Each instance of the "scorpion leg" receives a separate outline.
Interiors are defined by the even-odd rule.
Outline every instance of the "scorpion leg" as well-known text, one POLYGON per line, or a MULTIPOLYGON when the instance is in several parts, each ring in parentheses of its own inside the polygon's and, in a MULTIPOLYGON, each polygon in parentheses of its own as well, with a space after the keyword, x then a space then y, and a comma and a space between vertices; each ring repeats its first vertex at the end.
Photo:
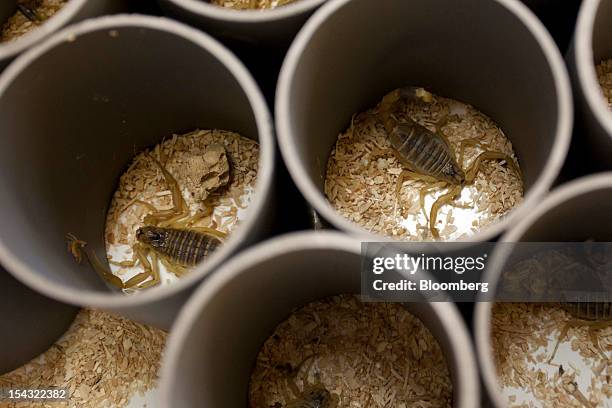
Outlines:
POLYGON ((516 175, 520 178, 522 178, 522 174, 520 170, 514 160, 509 156, 505 154, 499 152, 489 151, 485 151, 479 155, 465 173, 465 181, 468 185, 473 182, 483 162, 489 160, 504 160, 514 171, 516 175))
POLYGON ((296 367, 293 371, 293 374, 291 375, 291 379, 288 383, 289 388, 296 398, 299 398, 302 393, 299 389, 296 381, 298 376, 304 365, 307 361, 311 361, 306 368, 305 373, 305 378, 303 381, 303 389, 306 390, 308 383, 308 376, 315 362, 314 355, 310 355, 302 360, 296 367))
POLYGON ((189 270, 190 269, 186 268, 163 257, 161 257, 160 260, 167 270, 172 273, 176 276, 180 278, 180 277, 185 275, 189 270))
POLYGON ((174 222, 189 216, 189 209, 184 199, 179 185, 176 180, 157 159, 147 153, 147 156, 159 167, 171 193, 172 196, 173 208, 168 210, 158 211, 148 215, 145 218, 145 223, 156 225, 162 227, 166 227, 174 222))
POLYGON ((134 259, 128 261, 124 261, 116 262, 118 261, 109 260, 108 262, 113 265, 125 268, 129 268, 134 267, 138 264, 139 260, 136 258, 132 258, 134 259))
POLYGON ((460 154, 458 163, 462 168, 464 164, 465 152, 465 151, 467 147, 481 147, 481 144, 478 138, 469 138, 461 141, 459 145, 460 154))
MULTIPOLYGON (((292 399, 289 392, 288 393, 287 388, 291 389, 291 386, 288 381, 286 377, 282 380, 284 380, 285 386, 283 387, 279 387, 280 389, 280 393, 285 403, 285 405, 283 405, 277 402, 276 404, 272 406, 273 408, 286 406, 290 403, 292 399)), ((280 379, 279 382, 281 381, 280 379)), ((298 395, 300 394, 295 394, 298 395)))
POLYGON ((150 211, 153 213, 156 213, 160 211, 153 205, 145 201, 139 199, 135 199, 131 201, 121 209, 119 213, 121 214, 133 205, 137 204, 145 207, 150 211))
POLYGON ((420 188, 419 196, 421 209, 424 215, 426 220, 429 221, 429 217, 427 214, 425 206, 425 197, 433 191, 433 190, 447 186, 447 182, 438 182, 433 185, 429 187, 425 187, 421 189, 420 188))
POLYGON ((398 195, 398 197, 404 182, 409 179, 417 180, 418 181, 422 181, 426 183, 437 183, 440 181, 433 177, 415 172, 411 170, 404 169, 400 174, 397 181, 396 188, 396 192, 398 195))
POLYGON ((213 208, 209 207, 205 207, 207 208, 203 211, 198 212, 193 215, 187 217, 176 221, 170 226, 174 228, 181 229, 188 229, 201 220, 206 217, 211 215, 213 212, 213 208))
POLYGON ((114 263, 126 267, 132 267, 139 263, 143 266, 143 272, 137 274, 125 282, 124 283, 124 289, 141 289, 144 285, 149 283, 148 278, 154 278, 153 268, 147 258, 149 251, 145 246, 137 244, 133 246, 134 254, 132 260, 118 263, 114 263))
MULTIPOLYGON (((300 398, 301 392, 295 381, 295 378, 290 379, 292 380, 286 379, 285 380, 287 385, 290 391, 294 396, 294 398, 300 398)), ((284 392, 288 395, 285 396, 287 403, 292 400, 291 399, 288 394, 288 393, 284 392)))
POLYGON ((447 114, 442 117, 434 126, 435 128, 435 132, 445 141, 448 146, 452 146, 451 145, 446 136, 442 130, 447 125, 452 122, 456 122, 461 120, 461 117, 457 114, 447 114))
POLYGON ((434 190, 437 188, 443 187, 447 184, 445 182, 441 182, 433 177, 417 173, 411 170, 404 169, 400 174, 397 181, 396 188, 396 198, 398 202, 401 202, 401 190, 405 181, 408 179, 413 179, 418 181, 422 181, 426 183, 435 183, 432 185, 423 187, 419 189, 419 192, 421 209, 426 219, 428 218, 426 213, 425 204, 425 199, 426 195, 430 194, 432 190, 434 190))
POLYGON ((139 285, 136 289, 142 290, 159 284, 161 280, 159 270, 159 261, 156 253, 151 250, 151 263, 150 265, 151 269, 151 273, 150 275, 152 279, 145 282, 139 285))
POLYGON ((430 220, 429 218, 430 230, 433 237, 437 239, 439 238, 439 233, 436 227, 437 218, 440 208, 446 204, 450 204, 459 197, 463 185, 457 185, 452 187, 447 193, 439 197, 433 204, 430 211, 430 220))
POLYGON ((589 328, 589 335, 592 342, 595 346, 600 355, 604 360, 608 360, 608 357, 601 346, 599 339, 597 335, 597 330, 606 328, 612 325, 612 322, 608 321, 603 321, 599 322, 592 322, 589 328))
POLYGON ((570 329, 573 328, 588 326, 589 336, 597 350, 604 360, 608 360, 607 356, 603 350, 597 337, 597 330, 606 328, 612 325, 612 322, 604 321, 597 321, 593 322, 576 319, 574 319, 567 322, 562 329, 556 343, 552 354, 548 361, 549 365, 552 362, 558 350, 560 344, 567 336, 570 329))
POLYGON ((124 289, 131 289, 135 287, 140 287, 137 285, 139 285, 148 279, 151 275, 145 272, 137 274, 124 283, 124 289))
POLYGON ((109 264, 115 265, 121 267, 128 268, 135 267, 139 262, 142 263, 143 259, 146 261, 148 253, 148 249, 139 243, 137 243, 132 246, 133 255, 131 260, 121 261, 120 262, 109 260, 109 264))
POLYGON ((585 397, 583 393, 579 390, 578 385, 575 381, 568 382, 570 383, 563 384, 562 388, 571 395, 585 407, 591 408, 595 408, 589 400, 585 397))
POLYGON ((116 276, 105 266, 101 262, 94 251, 88 248, 86 242, 78 239, 72 234, 68 234, 67 237, 69 250, 76 261, 80 263, 84 255, 91 267, 108 283, 118 288, 123 289, 126 287, 120 278, 116 276))

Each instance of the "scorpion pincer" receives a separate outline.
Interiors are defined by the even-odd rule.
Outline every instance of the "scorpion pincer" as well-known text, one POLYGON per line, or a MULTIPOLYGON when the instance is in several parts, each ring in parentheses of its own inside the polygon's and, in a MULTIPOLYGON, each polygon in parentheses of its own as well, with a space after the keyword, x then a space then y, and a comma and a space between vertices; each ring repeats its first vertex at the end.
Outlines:
POLYGON ((422 189, 420 194, 421 207, 424 207, 424 196, 429 193, 432 189, 448 187, 448 191, 437 199, 431 207, 429 219, 429 227, 433 238, 439 238, 439 233, 436 227, 437 216, 440 208, 446 204, 452 204, 460 195, 463 187, 473 183, 483 162, 490 160, 503 160, 512 168, 520 179, 521 175, 519 168, 513 159, 507 155, 500 152, 486 150, 480 154, 465 171, 460 166, 463 162, 466 147, 482 147, 476 138, 465 139, 460 144, 459 148, 460 154, 457 160, 449 143, 441 129, 448 123, 449 117, 444 118, 437 124, 435 133, 410 118, 400 122, 393 115, 398 103, 403 100, 420 100, 427 103, 433 102, 433 95, 422 88, 406 87, 392 91, 383 98, 378 111, 382 122, 389 137, 391 148, 395 156, 404 168, 398 179, 397 190, 398 198, 404 181, 409 178, 423 181, 432 184, 422 189))

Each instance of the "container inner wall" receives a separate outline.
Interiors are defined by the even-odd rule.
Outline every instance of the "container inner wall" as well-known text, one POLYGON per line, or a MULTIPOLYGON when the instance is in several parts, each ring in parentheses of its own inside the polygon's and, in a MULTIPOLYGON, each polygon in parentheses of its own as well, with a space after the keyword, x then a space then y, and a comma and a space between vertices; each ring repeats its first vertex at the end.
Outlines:
POLYGON ((15 13, 16 9, 16 0, 3 0, 0 5, 0 28, 6 23, 9 18, 15 13))
POLYGON ((595 60, 594 63, 599 64, 604 59, 612 58, 612 37, 610 34, 610 26, 612 23, 612 3, 608 1, 599 1, 599 5, 596 14, 593 30, 593 36, 592 40, 593 44, 593 52, 595 60))
MULTIPOLYGON (((361 259, 358 254, 333 250, 318 249, 301 251, 278 256, 273 259, 257 263, 241 274, 232 277, 208 299, 190 330, 176 363, 181 369, 172 380, 171 398, 177 408, 198 406, 225 407, 240 407, 247 406, 250 376, 260 349, 265 341, 273 332, 276 326, 286 319, 294 309, 301 307, 312 301, 339 294, 360 292, 360 271, 361 259)), ((412 303, 407 305, 409 311, 421 319, 438 341, 445 356, 453 356, 456 351, 452 349, 449 336, 428 303, 412 303)), ((453 361, 447 361, 454 384, 460 371, 453 361)))
POLYGON ((81 290, 110 291, 86 262, 78 266, 66 250, 65 235, 70 232, 87 241, 102 259, 105 253, 103 233, 107 208, 120 176, 136 153, 171 136, 199 128, 215 128, 232 130, 257 140, 256 122, 247 97, 230 71, 212 54, 187 39, 165 31, 141 27, 120 27, 113 30, 93 31, 58 44, 22 69, 0 96, 0 133, 5 147, 0 152, 0 207, 4 210, 0 222, 0 240, 12 254, 33 270, 58 284, 81 290))
POLYGON ((543 169, 552 148, 557 128, 558 97, 548 61, 531 33, 517 17, 497 2, 474 0, 458 2, 451 0, 381 1, 355 0, 346 3, 322 23, 307 45, 296 66, 289 96, 292 132, 301 163, 315 184, 323 191, 327 160, 340 132, 349 126, 352 115, 372 107, 389 91, 395 88, 410 85, 422 86, 436 94, 472 104, 499 124, 513 144, 523 171, 526 190, 532 186, 543 169))
POLYGON ((2 338, 2 348, 0 352, 0 375, 9 372, 25 364, 48 349, 69 328, 79 309, 47 298, 33 291, 18 281, 0 266, 0 309, 5 315, 0 321, 0 338, 2 338))
POLYGON ((572 198, 553 208, 548 211, 532 224, 520 240, 526 242, 551 241, 549 242, 582 241, 590 239, 602 242, 610 241, 612 234, 610 227, 612 223, 612 212, 609 204, 612 197, 612 187, 588 192, 572 198))

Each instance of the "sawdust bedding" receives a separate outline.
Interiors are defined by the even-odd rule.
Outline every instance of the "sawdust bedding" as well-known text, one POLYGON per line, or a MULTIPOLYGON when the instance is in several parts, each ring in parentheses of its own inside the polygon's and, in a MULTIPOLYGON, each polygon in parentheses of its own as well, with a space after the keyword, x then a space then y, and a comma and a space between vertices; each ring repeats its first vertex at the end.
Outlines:
MULTIPOLYGON (((593 407, 606 407, 612 405, 612 370, 608 360, 603 357, 589 336, 589 328, 584 326, 570 329, 568 336, 562 343, 554 359, 549 363, 552 351, 566 322, 572 319, 571 315, 557 305, 550 304, 499 303, 494 305, 492 312, 492 331, 491 335, 494 360, 500 384, 509 407, 515 408, 548 407, 585 407, 589 404, 593 407), (564 347, 569 348, 561 353, 564 347)), ((612 350, 612 326, 595 331, 602 351, 606 353, 612 350)))
POLYGON ((283 6, 292 3, 299 0, 210 0, 211 4, 223 7, 228 8, 239 10, 265 10, 272 9, 283 6))
POLYGON ((39 19, 31 20, 18 10, 2 26, 0 36, 0 43, 15 40, 38 27, 62 9, 67 4, 68 0, 18 0, 17 3, 25 6, 34 12, 39 19))
POLYGON ((362 303, 356 295, 340 295, 310 303, 292 313, 288 319, 279 324, 260 350, 250 382, 250 408, 286 407, 288 402, 294 402, 298 397, 291 392, 288 383, 294 380, 300 391, 309 386, 321 386, 337 397, 341 408, 376 407, 415 408, 452 407, 452 384, 447 364, 438 343, 423 323, 398 303, 362 303))
POLYGON ((147 391, 156 387, 161 357, 167 335, 164 331, 140 324, 100 311, 84 309, 79 312, 71 327, 63 337, 47 351, 24 366, 4 375, 0 376, 0 387, 26 389, 59 387, 68 389, 69 402, 24 402, 0 404, 0 406, 8 408, 44 408, 52 407, 91 408, 124 408, 133 396, 142 395, 147 391))
POLYGON ((605 100, 608 106, 612 111, 612 59, 602 60, 596 67, 596 70, 599 84, 600 84, 605 100))
MULTIPOLYGON (((410 180, 404 182, 398 202, 396 191, 396 186, 402 167, 390 150, 390 142, 383 125, 377 116, 380 104, 373 108, 354 116, 348 129, 340 134, 328 160, 325 181, 325 193, 332 206, 343 216, 371 232, 399 239, 416 241, 433 240, 428 221, 420 209, 419 196, 420 189, 428 184, 422 181, 410 180)), ((470 236, 504 216, 521 203, 523 195, 523 182, 503 161, 485 161, 474 183, 465 187, 456 207, 446 205, 440 210, 437 224, 441 240, 454 240, 470 236)), ((432 103, 417 101, 401 102, 395 116, 401 122, 403 118, 411 118, 432 131, 440 120, 449 115, 459 115, 454 119, 441 128, 458 159, 458 147, 461 140, 476 138, 489 150, 505 153, 518 162, 511 143, 502 130, 488 117, 472 106, 450 99, 434 95, 432 103)), ((476 147, 467 149, 462 168, 466 169, 482 150, 476 147)), ((439 189, 427 195, 425 203, 427 214, 436 198, 445 193, 448 189, 439 189)))
MULTIPOLYGON (((237 227, 252 197, 257 176, 259 149, 257 142, 233 132, 218 130, 197 130, 183 135, 175 135, 157 145, 149 152, 143 152, 137 155, 127 170, 120 178, 118 187, 113 197, 107 214, 105 238, 108 260, 115 262, 121 262, 132 258, 132 247, 136 242, 136 231, 143 226, 145 217, 151 210, 134 202, 141 200, 150 204, 160 211, 173 208, 171 193, 159 167, 150 157, 156 158, 176 180, 182 190, 182 195, 192 215, 209 213, 192 226, 212 228, 228 235, 237 227)), ((112 264, 110 269, 124 281, 143 271, 141 266, 125 267, 112 264)), ((160 265, 162 284, 170 283, 177 277, 160 265)))

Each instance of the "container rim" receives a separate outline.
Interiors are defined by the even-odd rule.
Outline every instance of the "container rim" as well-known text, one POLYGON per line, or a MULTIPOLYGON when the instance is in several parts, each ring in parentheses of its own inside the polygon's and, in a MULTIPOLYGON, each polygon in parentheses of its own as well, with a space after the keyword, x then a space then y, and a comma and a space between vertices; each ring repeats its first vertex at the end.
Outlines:
MULTIPOLYGON (((556 178, 563 164, 569 148, 573 123, 573 104, 569 76, 563 59, 553 39, 538 18, 519 0, 493 0, 523 23, 539 46, 548 62, 553 78, 558 98, 557 119, 554 144, 543 170, 525 196, 523 202, 506 216, 469 237, 457 240, 454 242, 467 242, 489 241, 500 235, 505 230, 527 214, 530 207, 534 206, 549 189, 556 178)), ((299 164, 299 154, 293 141, 293 131, 290 116, 290 98, 296 70, 300 63, 301 56, 320 26, 343 8, 350 4, 351 0, 330 0, 319 9, 306 23, 295 39, 287 54, 280 73, 276 93, 275 115, 278 141, 282 157, 293 180, 309 203, 327 220, 335 227, 354 235, 370 240, 389 241, 393 238, 369 232, 340 215, 333 207, 308 176, 303 166, 299 164)))
MULTIPOLYGON (((214 294, 226 284, 241 275, 247 273, 250 265, 261 263, 287 253, 312 249, 330 249, 357 254, 361 254, 360 242, 356 239, 340 232, 327 231, 319 232, 306 231, 293 233, 274 238, 245 251, 225 264, 198 288, 188 301, 175 321, 171 329, 161 370, 161 401, 164 406, 172 405, 171 395, 178 368, 178 359, 185 343, 191 332, 202 310, 208 305, 214 294)), ((480 400, 480 386, 474 349, 466 325, 454 303, 448 302, 430 302, 429 304, 445 332, 454 334, 448 337, 448 341, 453 351, 452 355, 445 354, 448 367, 458 367, 462 370, 453 377, 453 394, 461 397, 453 402, 457 408, 477 407, 480 400)))
POLYGON ((116 15, 92 19, 69 27, 55 34, 51 38, 21 55, 8 67, 0 78, 0 99, 17 75, 40 56, 67 41, 74 41, 75 37, 101 30, 134 27, 162 31, 192 42, 210 53, 222 63, 240 85, 249 100, 257 126, 260 148, 259 167, 254 196, 248 207, 245 219, 228 240, 211 258, 208 262, 193 269, 191 273, 170 285, 151 288, 135 294, 127 295, 120 293, 102 293, 90 290, 84 291, 69 289, 39 274, 16 257, 7 247, 0 236, 0 259, 8 271, 12 273, 16 278, 32 288, 52 298, 76 305, 103 308, 115 308, 139 306, 175 295, 193 285, 210 273, 223 262, 228 255, 237 249, 257 220, 257 215, 264 207, 266 198, 270 193, 273 181, 275 154, 275 147, 272 128, 272 120, 261 91, 246 68, 238 58, 211 36, 183 24, 164 17, 133 15, 116 15))
POLYGON ((15 40, 3 43, 0 43, 0 61, 10 59, 58 30, 69 22, 85 7, 89 0, 72 0, 67 3, 54 15, 47 21, 40 26, 27 33, 15 40))
POLYGON ((612 115, 603 98, 601 88, 598 81, 594 58, 593 45, 593 35, 596 16, 601 4, 601 0, 590 0, 582 3, 577 20, 574 37, 575 62, 577 75, 579 84, 584 93, 586 102, 589 108, 597 120, 605 130, 609 138, 612 139, 612 115))
MULTIPOLYGON (((605 188, 612 188, 612 172, 605 172, 583 177, 572 181, 554 190, 541 204, 537 206, 522 220, 513 228, 503 235, 499 242, 519 242, 530 227, 546 213, 573 198, 590 192, 605 188)), ((491 329, 491 318, 493 302, 487 302, 477 301, 474 310, 474 326, 473 331, 477 353, 484 384, 489 396, 493 401, 496 407, 505 407, 506 403, 501 396, 501 390, 497 380, 496 370, 492 357, 492 346, 490 337, 491 329)), ((496 250, 492 255, 490 263, 492 267, 485 272, 485 278, 496 286, 502 266, 509 253, 506 251, 496 250)))
POLYGON ((268 23, 281 20, 305 13, 317 8, 327 0, 302 0, 269 10, 236 10, 210 4, 206 1, 194 0, 165 0, 184 10, 194 14, 225 22, 236 22, 249 24, 268 23))

